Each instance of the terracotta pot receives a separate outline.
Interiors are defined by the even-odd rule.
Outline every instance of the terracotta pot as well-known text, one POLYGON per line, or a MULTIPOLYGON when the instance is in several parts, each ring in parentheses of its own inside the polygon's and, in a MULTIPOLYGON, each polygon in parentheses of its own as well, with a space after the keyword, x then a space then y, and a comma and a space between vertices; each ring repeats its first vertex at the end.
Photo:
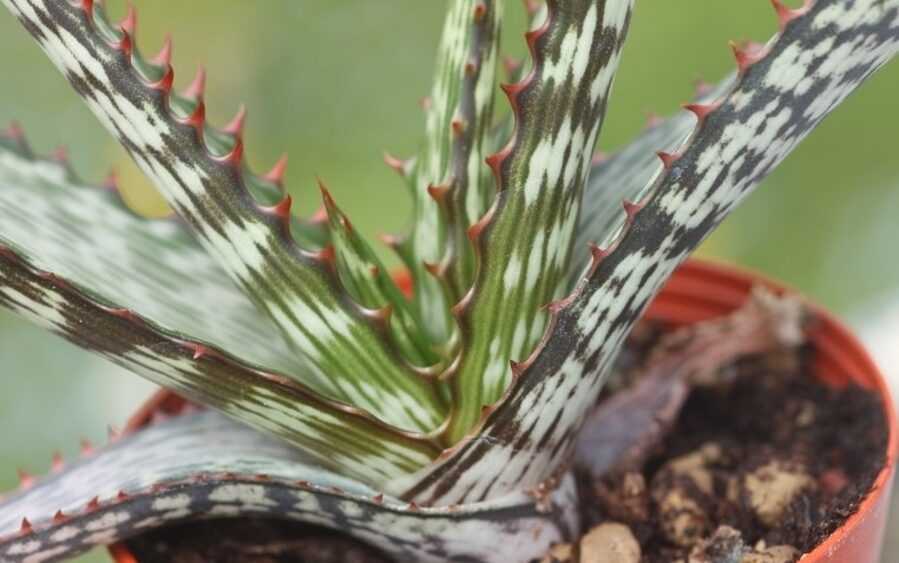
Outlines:
MULTIPOLYGON (((877 563, 880 559, 897 453, 897 430, 895 413, 883 377, 861 344, 839 320, 818 306, 811 304, 811 308, 820 320, 810 336, 813 348, 812 369, 822 380, 833 386, 844 386, 850 381, 879 394, 889 428, 886 462, 876 478, 872 488, 855 513, 837 530, 816 548, 802 557, 802 563, 877 563)), ((743 303, 754 286, 763 285, 779 293, 788 291, 784 285, 759 275, 730 267, 694 259, 686 262, 674 275, 647 311, 646 318, 675 325, 689 324, 727 314, 743 303)), ((129 422, 127 429, 135 430, 148 423, 156 411, 176 413, 184 403, 181 398, 163 390, 149 400, 129 422)), ((110 547, 111 554, 118 563, 136 563, 123 543, 110 547)), ((397 283, 408 293, 411 287, 407 276, 400 276, 397 283)))

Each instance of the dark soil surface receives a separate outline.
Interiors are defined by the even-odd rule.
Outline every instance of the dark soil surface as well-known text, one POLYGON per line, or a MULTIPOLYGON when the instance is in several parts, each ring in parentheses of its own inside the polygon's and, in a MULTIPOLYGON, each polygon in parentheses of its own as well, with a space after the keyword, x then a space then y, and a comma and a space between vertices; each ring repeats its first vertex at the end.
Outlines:
POLYGON ((344 535, 323 528, 271 519, 225 519, 189 523, 156 530, 128 542, 128 546, 135 558, 142 563, 386 563, 390 561, 372 548, 344 535))
POLYGON ((674 428, 639 471, 617 471, 596 483, 582 478, 583 494, 594 497, 584 510, 585 531, 605 520, 627 524, 642 547, 644 563, 656 563, 686 560, 694 547, 722 525, 737 529, 746 548, 788 545, 803 553, 817 545, 854 513, 884 463, 888 435, 883 411, 876 395, 856 386, 834 389, 809 376, 804 362, 792 356, 753 358, 730 369, 731 374, 718 383, 693 390, 674 428), (777 510, 778 500, 786 507, 777 510))

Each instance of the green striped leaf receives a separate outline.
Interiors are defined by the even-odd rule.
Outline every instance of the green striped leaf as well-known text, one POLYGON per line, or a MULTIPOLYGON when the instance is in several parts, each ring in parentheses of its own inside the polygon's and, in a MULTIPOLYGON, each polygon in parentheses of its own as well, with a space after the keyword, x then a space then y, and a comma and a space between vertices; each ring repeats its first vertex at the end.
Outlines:
POLYGON ((437 58, 437 65, 433 88, 427 108, 425 145, 412 170, 413 218, 408 232, 402 238, 400 254, 406 257, 413 277, 415 302, 428 324, 429 337, 436 346, 446 344, 453 330, 448 308, 467 292, 473 282, 476 263, 467 231, 486 211, 494 194, 493 181, 483 161, 488 152, 498 57, 499 36, 503 0, 450 0, 437 58))
POLYGON ((314 465, 293 449, 210 412, 182 416, 155 425, 128 436, 38 481, 0 502, 0 558, 4 561, 70 557, 96 546, 109 544, 144 533, 147 529, 205 517, 257 516, 310 523, 344 531, 400 561, 440 562, 454 560, 495 562, 532 560, 541 556, 553 542, 570 541, 577 533, 574 482, 570 476, 538 506, 533 499, 521 493, 487 503, 445 508, 421 508, 314 465))
POLYGON ((322 184, 323 199, 330 231, 329 236, 334 245, 338 269, 343 284, 356 300, 367 308, 389 311, 391 334, 399 348, 412 363, 431 372, 440 359, 431 348, 421 316, 399 289, 385 267, 365 241, 354 228, 348 218, 337 206, 322 184))
MULTIPOLYGON (((285 189, 284 180, 286 173, 287 159, 284 155, 267 173, 260 175, 253 171, 247 164, 245 158, 241 160, 241 175, 254 200, 265 206, 274 207, 284 202, 288 194, 285 189)), ((242 139, 246 110, 242 107, 228 125, 221 129, 214 127, 207 121, 203 121, 203 139, 210 153, 222 159, 231 153, 242 139)), ((323 249, 329 242, 327 223, 319 216, 303 218, 285 209, 290 219, 290 231, 298 245, 307 249, 323 249)), ((203 101, 202 96, 205 74, 201 69, 186 95, 170 91, 169 103, 176 115, 195 115, 203 101)), ((148 74, 162 71, 159 67, 144 67, 144 71, 148 74)), ((142 61, 139 55, 132 61, 142 61)))
POLYGON ((35 159, 17 134, 12 137, 0 137, 0 304, 82 347, 147 378, 254 427, 289 441, 322 465, 373 483, 382 483, 415 471, 438 455, 441 448, 426 437, 412 436, 387 426, 361 410, 321 398, 311 387, 320 383, 307 376, 309 370, 285 344, 277 330, 258 315, 250 302, 176 221, 142 219, 124 208, 114 191, 82 185, 59 163, 35 159))
POLYGON ((651 182, 647 199, 629 209, 628 222, 609 249, 596 252, 590 272, 569 297, 552 305, 553 321, 542 344, 522 367, 520 377, 500 404, 491 410, 470 438, 413 480, 407 497, 434 503, 468 502, 539 484, 569 460, 577 432, 596 400, 623 341, 649 301, 676 268, 703 239, 818 123, 874 72, 899 52, 899 0, 818 0, 796 10, 780 8, 781 32, 758 53, 738 53, 738 79, 713 105, 692 108, 700 120, 676 154, 664 156, 665 168, 651 182))
POLYGON ((363 407, 388 423, 412 431, 433 431, 445 418, 445 408, 433 382, 417 377, 390 342, 387 318, 356 303, 340 284, 330 246, 314 253, 296 246, 288 229, 289 198, 274 207, 264 207, 254 200, 242 174, 243 144, 239 138, 225 156, 216 156, 205 143, 205 112, 201 103, 190 115, 176 115, 169 103, 173 72, 167 63, 158 72, 133 49, 133 23, 117 31, 105 20, 101 5, 88 1, 77 5, 49 0, 4 0, 4 4, 17 16, 92 109, 156 185, 175 211, 191 225, 201 242, 242 290, 252 297, 258 308, 270 317, 305 358, 318 379, 330 381, 331 398, 363 407))
POLYGON ((450 380, 455 404, 448 437, 454 443, 471 430, 481 416, 482 407, 496 401, 513 380, 509 360, 523 360, 530 353, 546 327, 547 316, 543 308, 562 291, 583 188, 630 15, 630 2, 593 0, 565 2, 549 1, 543 26, 527 34, 534 60, 532 71, 524 81, 506 89, 515 112, 516 132, 505 149, 489 159, 500 189, 492 209, 471 231, 480 265, 474 287, 454 310, 461 330, 461 355, 443 378, 450 380))

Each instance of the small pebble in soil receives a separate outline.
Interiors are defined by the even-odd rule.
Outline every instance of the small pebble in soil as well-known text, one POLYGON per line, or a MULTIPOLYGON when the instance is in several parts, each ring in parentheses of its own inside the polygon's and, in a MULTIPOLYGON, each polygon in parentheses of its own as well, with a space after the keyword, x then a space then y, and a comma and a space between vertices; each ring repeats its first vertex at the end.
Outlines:
POLYGON ((652 480, 652 498, 655 503, 660 527, 663 534, 669 542, 681 547, 691 547, 708 535, 712 526, 709 510, 710 504, 709 497, 714 494, 713 468, 723 460, 725 455, 720 445, 711 441, 693 451, 665 462, 652 480))
POLYGON ((541 563, 575 563, 577 560, 577 554, 574 545, 569 543, 553 545, 541 561, 541 563))
POLYGON ((699 542, 691 551, 685 563, 740 563, 743 556, 743 540, 740 532, 728 526, 719 526, 712 536, 699 542))
POLYGON ((768 526, 773 526, 777 524, 787 507, 803 492, 814 488, 815 481, 804 468, 796 464, 792 464, 787 461, 775 459, 746 474, 742 480, 742 491, 741 495, 760 522, 768 526))
POLYGON ((628 526, 614 522, 607 522, 593 528, 581 538, 579 553, 579 563, 640 563, 642 556, 639 544, 628 526))
POLYGON ((743 555, 739 563, 792 563, 800 556, 800 552, 792 546, 780 545, 774 546, 759 550, 753 550, 743 555))

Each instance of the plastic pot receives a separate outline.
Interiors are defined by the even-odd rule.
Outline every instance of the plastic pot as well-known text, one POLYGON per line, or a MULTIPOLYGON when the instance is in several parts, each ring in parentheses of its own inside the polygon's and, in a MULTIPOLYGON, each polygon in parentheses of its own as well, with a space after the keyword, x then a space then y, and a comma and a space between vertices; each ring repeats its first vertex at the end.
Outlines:
MULTIPOLYGON (((879 563, 888 511, 897 452, 897 430, 895 414, 884 379, 862 345, 840 321, 819 306, 809 304, 819 321, 809 336, 813 352, 811 370, 826 383, 838 387, 853 382, 878 394, 889 428, 886 461, 867 496, 863 499, 857 511, 838 529, 813 550, 801 557, 802 563, 879 563)), ((694 259, 686 262, 674 275, 648 309, 645 318, 678 326, 724 315, 741 306, 754 286, 763 285, 779 293, 789 291, 784 285, 757 274, 710 262, 694 259)), ((163 390, 149 400, 130 421, 127 428, 135 430, 148 423, 156 411, 175 413, 182 407, 183 399, 163 390)), ((110 547, 111 554, 118 563, 136 563, 123 543, 110 547)), ((397 279, 404 289, 409 290, 409 279, 397 279)))

